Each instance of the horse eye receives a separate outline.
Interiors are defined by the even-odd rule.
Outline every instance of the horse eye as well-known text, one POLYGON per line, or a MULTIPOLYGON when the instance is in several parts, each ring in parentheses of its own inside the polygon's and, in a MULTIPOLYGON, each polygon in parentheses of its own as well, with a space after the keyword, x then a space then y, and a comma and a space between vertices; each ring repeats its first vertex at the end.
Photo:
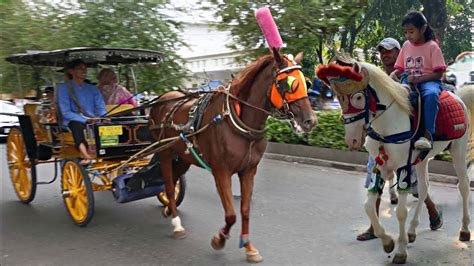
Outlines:
POLYGON ((357 93, 352 96, 350 101, 352 106, 355 108, 360 109, 364 109, 365 107, 365 98, 363 94, 361 93, 357 93))

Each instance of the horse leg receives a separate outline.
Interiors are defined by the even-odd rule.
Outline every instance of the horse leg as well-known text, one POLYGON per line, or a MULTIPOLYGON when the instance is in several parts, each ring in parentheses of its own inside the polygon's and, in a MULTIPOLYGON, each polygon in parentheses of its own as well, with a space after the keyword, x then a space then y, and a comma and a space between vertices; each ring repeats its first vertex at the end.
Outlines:
POLYGON ((407 242, 408 244, 407 234, 405 228, 406 219, 408 214, 407 203, 407 191, 399 191, 398 204, 396 209, 396 213, 399 225, 398 251, 395 255, 392 261, 395 264, 402 264, 406 263, 407 255, 407 242))
POLYGON ((466 163, 466 153, 467 137, 465 136, 462 138, 452 142, 452 146, 450 150, 450 153, 452 157, 453 165, 459 181, 458 188, 462 197, 463 207, 463 213, 462 226, 460 231, 459 240, 462 241, 470 241, 470 232, 469 227, 470 221, 469 198, 469 178, 467 174, 466 163))
POLYGON ((213 174, 215 179, 217 190, 221 199, 222 204, 225 212, 225 226, 219 230, 219 232, 215 235, 213 237, 211 241, 211 245, 214 249, 219 250, 224 248, 226 240, 230 238, 230 230, 232 226, 236 221, 236 216, 235 211, 233 205, 233 199, 231 187, 231 174, 225 171, 218 169, 213 169, 213 174))
POLYGON ((372 192, 368 192, 366 201, 364 206, 367 214, 374 229, 374 233, 377 237, 381 239, 383 246, 385 252, 389 253, 393 251, 395 245, 393 240, 390 236, 386 234, 384 229, 382 226, 376 213, 376 202, 378 197, 378 193, 372 192))
POLYGON ((390 200, 391 204, 392 204, 396 205, 398 202, 398 197, 396 192, 396 188, 394 186, 394 175, 392 171, 388 179, 389 181, 389 188, 390 200))
POLYGON ((174 226, 173 232, 173 236, 175 239, 184 238, 185 236, 185 230, 181 223, 180 217, 177 214, 176 204, 174 195, 175 193, 175 183, 173 179, 172 162, 172 154, 171 149, 167 149, 159 153, 161 170, 165 183, 165 190, 169 203, 167 207, 163 209, 163 214, 166 218, 169 214, 173 217, 170 223, 174 226))
POLYGON ((254 167, 243 172, 239 174, 240 183, 241 187, 241 207, 242 225, 242 229, 240 237, 240 248, 245 247, 246 254, 248 262, 254 262, 252 263, 260 262, 264 259, 259 253, 259 252, 253 245, 249 239, 249 231, 250 209, 251 199, 253 190, 254 178, 256 173, 257 167, 254 167))
POLYGON ((418 201, 415 208, 415 212, 410 224, 408 232, 409 242, 411 243, 415 241, 416 237, 416 229, 419 224, 419 218, 421 210, 423 207, 426 198, 428 194, 429 183, 428 178, 428 160, 426 160, 416 165, 416 171, 418 182, 418 201))

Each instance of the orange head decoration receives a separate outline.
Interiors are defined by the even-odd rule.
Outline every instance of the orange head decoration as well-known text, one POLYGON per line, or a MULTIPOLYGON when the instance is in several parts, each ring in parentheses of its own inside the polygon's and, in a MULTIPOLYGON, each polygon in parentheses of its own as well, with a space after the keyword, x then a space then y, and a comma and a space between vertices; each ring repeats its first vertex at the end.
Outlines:
POLYGON ((294 60, 292 55, 287 55, 283 57, 287 64, 287 66, 281 69, 277 69, 275 73, 275 80, 272 86, 270 93, 270 98, 271 102, 277 109, 281 109, 285 103, 290 103, 307 97, 307 83, 303 74, 301 70, 301 66, 296 62, 300 62, 302 55, 298 54, 294 60))

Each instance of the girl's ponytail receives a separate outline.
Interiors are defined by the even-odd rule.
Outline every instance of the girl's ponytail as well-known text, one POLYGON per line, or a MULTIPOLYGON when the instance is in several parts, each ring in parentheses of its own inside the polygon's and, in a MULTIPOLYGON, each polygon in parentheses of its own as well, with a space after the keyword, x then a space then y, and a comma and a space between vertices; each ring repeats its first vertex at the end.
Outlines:
POLYGON ((426 29, 424 33, 424 37, 426 42, 430 40, 436 41, 436 37, 434 32, 430 25, 426 24, 426 29))

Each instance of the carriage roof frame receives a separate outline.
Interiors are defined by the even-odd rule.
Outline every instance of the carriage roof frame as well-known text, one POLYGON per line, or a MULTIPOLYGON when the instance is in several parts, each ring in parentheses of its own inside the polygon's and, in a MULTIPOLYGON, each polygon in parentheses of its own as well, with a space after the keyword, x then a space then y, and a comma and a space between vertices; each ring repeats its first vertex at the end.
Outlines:
POLYGON ((76 47, 72 48, 45 51, 30 50, 24 53, 11 54, 4 59, 13 64, 20 64, 34 66, 64 67, 66 62, 76 59, 80 59, 84 61, 88 67, 96 67, 100 65, 113 65, 148 64, 158 64, 162 62, 164 57, 162 53, 152 50, 136 48, 117 48, 95 47, 76 47))

